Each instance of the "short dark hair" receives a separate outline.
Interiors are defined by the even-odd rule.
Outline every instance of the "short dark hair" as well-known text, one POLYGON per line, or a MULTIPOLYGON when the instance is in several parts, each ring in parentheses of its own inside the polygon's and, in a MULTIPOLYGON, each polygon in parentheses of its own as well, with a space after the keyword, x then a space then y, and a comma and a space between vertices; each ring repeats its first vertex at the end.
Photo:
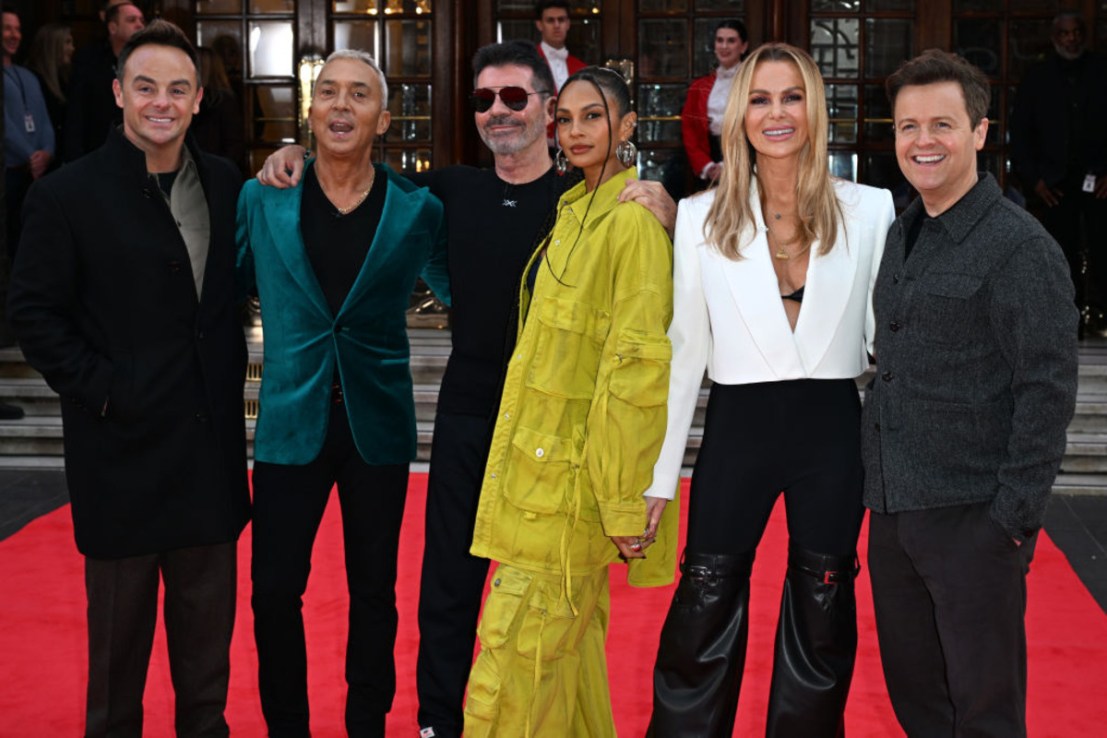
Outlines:
POLYGON ((177 25, 162 19, 156 19, 140 31, 136 32, 123 46, 119 54, 116 67, 116 76, 122 83, 125 65, 130 55, 137 49, 145 45, 154 45, 165 46, 178 49, 184 52, 192 62, 196 71, 197 82, 199 85, 200 67, 198 53, 189 39, 177 25))
POLYGON ((22 21, 21 13, 15 5, 14 3, 4 2, 2 5, 2 10, 0 10, 0 14, 12 14, 18 17, 22 21))
POLYGON ((514 40, 501 43, 492 43, 478 49, 472 60, 475 86, 476 79, 485 68, 512 65, 527 67, 532 71, 535 90, 552 95, 557 95, 557 88, 548 65, 539 55, 534 42, 514 40))
POLYGON ((916 57, 904 62, 886 81, 887 96, 894 114, 896 98, 903 87, 934 84, 944 82, 956 82, 961 88, 971 125, 974 129, 987 114, 991 98, 989 80, 980 69, 959 55, 937 49, 930 49, 916 57))
POLYGON ((570 4, 565 0, 543 0, 535 4, 535 19, 540 21, 545 10, 553 8, 560 8, 565 10, 567 14, 570 14, 570 4))
POLYGON ((748 43, 749 38, 747 29, 743 22, 737 19, 725 19, 716 24, 714 31, 716 32, 723 29, 729 29, 737 31, 741 40, 748 43))
POLYGON ((135 2, 128 0, 125 2, 120 2, 105 8, 104 13, 105 11, 104 19, 105 25, 116 21, 124 6, 128 5, 132 5, 141 12, 142 8, 135 2))

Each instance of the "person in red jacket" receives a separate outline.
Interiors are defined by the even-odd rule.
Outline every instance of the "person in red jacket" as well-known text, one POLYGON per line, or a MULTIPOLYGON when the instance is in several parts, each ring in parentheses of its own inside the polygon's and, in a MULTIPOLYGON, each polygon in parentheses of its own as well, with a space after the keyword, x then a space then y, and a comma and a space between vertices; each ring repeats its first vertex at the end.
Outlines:
MULTIPOLYGON (((535 25, 542 39, 536 45, 540 56, 549 66, 555 84, 554 97, 570 75, 588 66, 585 62, 569 53, 566 44, 567 35, 571 24, 569 13, 569 4, 564 0, 544 0, 535 5, 535 25)), ((547 144, 552 149, 556 148, 555 126, 552 121, 547 128, 547 144)))
POLYGON ((709 183, 715 181, 721 172, 722 162, 720 139, 723 114, 733 81, 749 46, 747 29, 741 21, 729 19, 720 22, 715 29, 714 51, 720 66, 709 74, 694 80, 689 89, 681 117, 683 143, 691 171, 700 179, 709 183))

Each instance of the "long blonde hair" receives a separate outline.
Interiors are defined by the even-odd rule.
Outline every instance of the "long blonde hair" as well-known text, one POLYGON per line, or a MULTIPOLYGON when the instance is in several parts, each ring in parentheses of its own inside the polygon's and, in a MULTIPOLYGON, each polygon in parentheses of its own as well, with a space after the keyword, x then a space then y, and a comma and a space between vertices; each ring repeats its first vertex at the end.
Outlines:
POLYGON ((64 103, 66 99, 65 93, 69 78, 70 65, 64 63, 62 59, 67 38, 71 38, 70 28, 66 25, 58 23, 51 23, 41 27, 33 38, 27 62, 27 67, 38 73, 54 97, 64 103))
POLYGON ((797 201, 800 230, 804 243, 821 242, 817 254, 824 255, 834 247, 841 210, 828 169, 828 117, 824 85, 816 64, 808 54, 799 48, 784 43, 769 43, 758 48, 742 63, 725 109, 722 131, 723 170, 704 224, 704 238, 728 258, 740 261, 742 248, 752 241, 752 235, 742 244, 742 235, 748 228, 752 234, 755 221, 749 197, 755 173, 756 154, 746 135, 745 118, 753 74, 761 63, 772 61, 792 63, 804 82, 808 124, 808 141, 801 151, 797 187, 797 201))

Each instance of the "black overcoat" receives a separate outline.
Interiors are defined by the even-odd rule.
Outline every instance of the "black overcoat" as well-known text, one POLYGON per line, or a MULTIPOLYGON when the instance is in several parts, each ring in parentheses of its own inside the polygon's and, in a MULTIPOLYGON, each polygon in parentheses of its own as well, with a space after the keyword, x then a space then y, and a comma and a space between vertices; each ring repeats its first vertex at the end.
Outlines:
POLYGON ((145 155, 116 128, 103 147, 37 182, 25 198, 23 244, 13 269, 9 294, 9 316, 26 358, 61 396, 66 470, 78 550, 89 557, 115 558, 236 540, 248 517, 243 391, 246 350, 234 289, 234 213, 241 177, 230 162, 190 149, 198 167, 209 210, 211 235, 201 298, 197 297, 188 253, 168 206, 146 169, 145 155))

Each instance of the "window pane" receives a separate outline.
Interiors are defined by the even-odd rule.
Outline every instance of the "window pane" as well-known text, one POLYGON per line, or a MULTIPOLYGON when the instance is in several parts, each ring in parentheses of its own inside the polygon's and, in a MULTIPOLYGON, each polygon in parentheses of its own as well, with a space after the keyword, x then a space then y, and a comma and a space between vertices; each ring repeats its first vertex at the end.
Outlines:
POLYGON ((687 11, 688 7, 687 0, 639 0, 638 7, 639 12, 648 13, 660 12, 683 13, 687 11))
POLYGON ((378 11, 378 4, 377 0, 335 0, 333 3, 333 11, 337 13, 367 13, 376 14, 378 11))
POLYGON ((857 51, 859 44, 859 21, 855 19, 841 19, 825 18, 811 20, 811 53, 824 77, 857 77, 859 72, 858 55, 857 51))
POLYGON ((1021 80, 1027 69, 1038 61, 1046 58, 1052 48, 1050 36, 1051 30, 1051 21, 1042 19, 1035 21, 1029 20, 1008 22, 1008 79, 1021 80))
POLYGON ((386 150, 384 160, 394 171, 412 173, 427 171, 431 164, 431 151, 427 149, 399 149, 391 148, 386 150))
POLYGON ((954 13, 972 12, 976 11, 985 12, 997 12, 1003 9, 1003 0, 954 0, 953 5, 953 9, 954 13))
POLYGON ((430 21, 398 20, 384 22, 386 38, 385 44, 386 56, 384 66, 387 74, 393 76, 429 76, 431 71, 431 29, 432 25, 430 21))
POLYGON ((503 20, 498 23, 498 31, 497 42, 503 42, 513 40, 529 40, 537 43, 538 39, 538 35, 533 20, 503 20))
POLYGON ((686 78, 688 74, 688 62, 686 44, 688 29, 686 20, 640 20, 639 25, 639 76, 643 78, 662 77, 679 77, 686 78))
POLYGON ((871 152, 862 156, 865 172, 862 182, 872 186, 885 188, 892 191, 897 209, 904 207, 908 204, 911 190, 904 180, 893 152, 871 152))
POLYGON ((431 89, 429 85, 403 84, 399 85, 390 85, 390 99, 388 108, 392 116, 391 126, 386 135, 386 143, 407 142, 416 142, 425 143, 431 141, 431 89))
POLYGON ((251 13, 265 14, 278 13, 291 13, 295 11, 295 0, 250 0, 249 9, 251 13))
POLYGON ((963 56, 969 61, 977 66, 986 74, 997 78, 1001 73, 999 53, 1001 46, 1000 22, 993 20, 977 20, 963 19, 954 21, 954 32, 953 51, 963 56))
POLYGON ((196 5, 196 13, 238 13, 242 12, 243 0, 197 0, 196 5))
POLYGON ((891 120, 891 111, 883 85, 866 85, 865 90, 865 106, 866 114, 862 130, 862 134, 867 142, 886 141, 894 141, 894 132, 891 120))
POLYGON ((857 177, 857 156, 856 152, 848 151, 831 151, 828 156, 830 173, 833 176, 852 181, 856 181, 857 177))
POLYGON ((1009 10, 1016 12, 1033 12, 1045 14, 1051 16, 1059 10, 1057 0, 1010 0, 1009 10))
POLYGON ((717 67, 718 63, 714 51, 714 30, 720 19, 716 18, 698 19, 694 22, 693 68, 692 77, 696 78, 707 74, 717 67))
POLYGON ((865 11, 901 11, 914 12, 916 4, 914 0, 865 0, 865 11))
POLYGON ((679 144, 681 140, 681 127, 679 116, 686 94, 686 86, 681 84, 662 85, 658 84, 638 85, 637 105, 639 118, 638 129, 638 143, 643 146, 660 143, 670 143, 679 144))
POLYGON ((377 22, 373 20, 365 21, 334 21, 333 26, 334 37, 333 46, 334 50, 347 49, 359 49, 370 53, 374 58, 380 60, 377 36, 377 22))
POLYGON ((857 142, 858 112, 858 87, 853 85, 828 84, 826 88, 828 111, 830 119, 829 138, 829 143, 853 143, 857 142))
POLYGON ((253 88, 253 116, 255 140, 271 143, 292 143, 296 141, 297 124, 296 115, 296 97, 294 88, 290 86, 259 85, 253 88))
POLYGON ((251 77, 286 76, 293 76, 293 62, 294 36, 292 22, 251 21, 249 25, 249 71, 251 77))
POLYGON ((811 0, 811 12, 858 12, 860 5, 860 0, 811 0))
POLYGON ((600 38, 600 22, 594 18, 588 18, 578 19, 574 18, 567 39, 566 45, 572 54, 589 63, 602 63, 605 59, 600 38))
POLYGON ((904 60, 914 56, 914 40, 913 21, 905 19, 866 19, 866 48, 865 77, 882 77, 890 75, 904 60))
POLYGON ((694 8, 698 11, 728 11, 736 15, 744 14, 746 9, 746 5, 744 0, 696 0, 694 8))
POLYGON ((683 156, 677 157, 678 149, 656 149, 654 150, 640 150, 638 165, 639 174, 642 179, 663 182, 667 181, 671 171, 680 166, 683 156))

